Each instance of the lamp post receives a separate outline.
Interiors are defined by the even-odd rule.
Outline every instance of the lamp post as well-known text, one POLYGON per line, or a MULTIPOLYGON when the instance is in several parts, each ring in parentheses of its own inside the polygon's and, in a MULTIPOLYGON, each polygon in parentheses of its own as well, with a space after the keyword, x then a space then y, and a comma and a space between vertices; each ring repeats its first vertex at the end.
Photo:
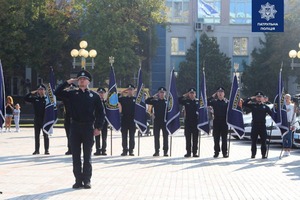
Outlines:
MULTIPOLYGON (((300 63, 295 63, 294 60, 296 57, 300 59, 300 51, 297 52, 296 50, 290 50, 289 52, 289 56, 292 60, 291 65, 292 70, 296 67, 300 67, 300 63)), ((300 42, 298 45, 299 49, 300 47, 300 42)))
POLYGON ((75 49, 71 50, 71 52, 70 53, 73 58, 73 68, 75 68, 76 64, 76 57, 80 56, 81 58, 81 67, 82 69, 86 69, 87 64, 88 65, 92 67, 92 69, 94 69, 95 63, 94 64, 94 59, 97 55, 97 54, 96 50, 92 49, 93 50, 87 51, 86 49, 88 45, 89 44, 85 41, 81 41, 79 44, 80 48, 79 50, 75 49), (87 58, 90 57, 92 58, 92 63, 86 63, 86 58, 87 58))

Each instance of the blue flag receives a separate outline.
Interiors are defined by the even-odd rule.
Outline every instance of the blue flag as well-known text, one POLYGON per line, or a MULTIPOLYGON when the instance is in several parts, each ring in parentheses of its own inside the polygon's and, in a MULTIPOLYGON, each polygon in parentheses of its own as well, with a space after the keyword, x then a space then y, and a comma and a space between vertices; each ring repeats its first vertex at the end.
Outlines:
POLYGON ((50 79, 48 85, 46 85, 46 103, 44 120, 43 125, 43 131, 48 134, 52 134, 53 132, 53 127, 54 125, 57 121, 57 115, 56 96, 54 95, 55 85, 55 81, 53 69, 51 66, 50 73, 50 79))
POLYGON ((170 85, 169 91, 168 100, 166 108, 167 109, 166 116, 166 128, 169 134, 173 134, 180 129, 180 117, 179 119, 180 112, 179 105, 176 88, 175 77, 174 72, 174 68, 171 72, 170 85))
POLYGON ((6 113, 5 107, 5 103, 6 105, 5 101, 6 97, 5 96, 5 86, 4 81, 3 70, 1 62, 1 59, 0 62, 0 85, 1 83, 0 88, 0 128, 2 128, 2 126, 5 120, 5 111, 6 113))
POLYGON ((135 109, 134 120, 138 128, 141 133, 146 133, 147 129, 147 120, 146 111, 145 96, 144 85, 142 81, 142 72, 140 67, 138 75, 138 87, 137 92, 135 105, 135 109))
POLYGON ((230 97, 227 110, 227 122, 228 126, 232 128, 239 138, 241 138, 244 136, 245 132, 244 126, 243 115, 242 109, 240 103, 239 105, 240 99, 240 90, 238 86, 237 76, 235 74, 233 81, 231 90, 230 97))
POLYGON ((198 116, 198 126, 197 124, 198 129, 203 131, 208 134, 209 132, 209 124, 208 109, 207 104, 206 87, 205 73, 203 70, 201 85, 201 89, 199 97, 199 101, 198 116))
POLYGON ((120 118, 120 116, 118 104, 118 96, 116 83, 115 79, 115 75, 113 67, 111 66, 110 72, 109 83, 108 93, 107 97, 106 106, 106 119, 110 125, 111 125, 114 130, 119 131, 121 127, 120 118))
POLYGON ((274 100, 274 105, 272 109, 272 117, 277 126, 280 128, 283 137, 288 131, 289 130, 287 118, 287 114, 285 102, 284 97, 284 88, 281 73, 281 69, 279 75, 278 88, 277 93, 274 100))

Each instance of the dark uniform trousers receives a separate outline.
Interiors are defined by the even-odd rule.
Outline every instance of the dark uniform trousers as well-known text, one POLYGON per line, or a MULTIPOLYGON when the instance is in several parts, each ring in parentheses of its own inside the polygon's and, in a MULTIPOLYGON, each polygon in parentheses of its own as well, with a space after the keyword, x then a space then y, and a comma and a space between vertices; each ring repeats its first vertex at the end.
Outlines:
POLYGON ((69 115, 65 115, 64 118, 64 126, 66 134, 67 140, 68 151, 72 152, 71 151, 71 147, 70 136, 70 131, 71 117, 69 115))
POLYGON ((191 149, 193 153, 193 154, 197 154, 198 146, 198 139, 199 135, 198 133, 197 124, 192 124, 186 123, 185 128, 185 132, 184 132, 186 140, 186 148, 187 154, 191 154, 191 149))
POLYGON ((135 146, 135 138, 136 126, 134 122, 135 121, 130 121, 132 122, 122 122, 121 126, 122 140, 123 153, 127 153, 128 151, 128 131, 129 133, 129 153, 133 153, 133 150, 135 146))
MULTIPOLYGON (((35 151, 39 151, 40 145, 40 133, 43 127, 43 121, 39 119, 40 120, 36 119, 35 118, 34 123, 35 140, 35 151)), ((48 151, 49 149, 49 138, 48 134, 46 134, 43 130, 44 146, 45 151, 48 151)))
POLYGON ((226 122, 227 121, 221 120, 223 121, 214 120, 213 123, 213 130, 214 144, 214 148, 215 154, 219 154, 220 150, 220 138, 222 138, 222 153, 223 155, 227 155, 227 140, 228 130, 228 126, 226 122))
POLYGON ((165 155, 168 151, 168 133, 166 129, 166 123, 162 122, 158 122, 154 120, 154 125, 153 129, 154 133, 154 138, 155 152, 158 153, 159 153, 160 145, 160 130, 162 130, 163 134, 163 148, 165 155))
POLYGON ((107 143, 107 136, 108 130, 107 132, 108 127, 108 123, 105 119, 104 125, 103 123, 103 128, 101 130, 101 137, 100 135, 96 136, 95 135, 95 139, 96 151, 99 152, 106 153, 107 143), (102 149, 101 147, 100 140, 100 136, 102 140, 102 149))
POLYGON ((81 123, 72 121, 71 124, 71 133, 70 137, 72 153, 73 167, 73 172, 76 179, 76 182, 90 182, 90 181, 92 174, 91 155, 93 144, 94 144, 93 125, 92 123, 81 123), (81 155, 81 144, 83 148, 83 168, 82 170, 81 155))
POLYGON ((265 156, 266 154, 267 147, 266 143, 267 137, 266 127, 265 123, 254 123, 252 124, 251 135, 251 139, 252 143, 251 148, 252 156, 255 156, 257 151, 257 143, 258 135, 260 136, 261 144, 261 152, 262 156, 265 156))

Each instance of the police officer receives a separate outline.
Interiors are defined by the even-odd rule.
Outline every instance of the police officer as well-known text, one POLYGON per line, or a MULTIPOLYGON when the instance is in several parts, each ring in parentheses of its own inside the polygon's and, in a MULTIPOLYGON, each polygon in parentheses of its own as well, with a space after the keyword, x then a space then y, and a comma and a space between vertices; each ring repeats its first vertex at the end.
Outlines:
MULTIPOLYGON (((39 154, 40 142, 40 131, 43 130, 43 124, 45 112, 46 98, 46 89, 45 85, 41 84, 40 84, 36 90, 29 93, 25 96, 24 100, 33 104, 34 110, 34 122, 35 142, 35 150, 33 153, 33 155, 39 154)), ((47 134, 43 131, 45 155, 49 155, 49 139, 48 134, 47 134)))
POLYGON ((135 139, 134 141, 135 133, 136 129, 134 119, 135 107, 135 103, 136 99, 134 96, 134 91, 135 87, 132 84, 128 84, 127 89, 123 90, 119 98, 119 106, 121 114, 121 123, 122 143, 123 151, 121 155, 122 156, 126 156, 129 150, 129 156, 134 156, 133 150, 135 146, 135 139), (128 131, 129 133, 129 149, 128 146, 128 131), (124 94, 127 93, 127 95, 124 94))
POLYGON ((252 153, 251 158, 255 158, 257 150, 257 143, 258 135, 260 136, 261 144, 261 150, 262 158, 264 159, 268 158, 266 156, 267 147, 266 142, 267 137, 266 124, 266 114, 272 115, 271 109, 264 103, 264 97, 263 92, 259 91, 257 92, 256 92, 255 96, 253 96, 244 101, 243 106, 248 108, 251 109, 252 113, 252 120, 251 137, 252 143, 251 147, 251 151, 252 153))
POLYGON ((168 133, 166 129, 165 115, 167 102, 166 97, 165 99, 166 90, 164 87, 160 87, 159 89, 158 87, 158 93, 157 93, 153 96, 146 99, 145 103, 153 106, 154 110, 154 127, 153 127, 155 147, 155 152, 152 156, 159 156, 160 144, 160 130, 162 130, 163 134, 163 144, 164 156, 168 157, 168 133))
POLYGON ((187 93, 183 95, 184 96, 178 98, 179 104, 183 105, 185 110, 185 121, 184 119, 185 127, 184 132, 186 140, 186 149, 187 153, 183 156, 186 157, 191 157, 191 152, 193 152, 193 157, 198 157, 197 153, 198 147, 198 128, 197 130, 198 117, 197 113, 199 106, 199 102, 197 98, 196 100, 196 92, 195 88, 190 88, 187 93))
POLYGON ((212 106, 214 113, 213 127, 214 147, 214 156, 212 157, 216 158, 219 156, 220 148, 220 136, 222 139, 222 146, 221 146, 223 157, 226 158, 228 157, 227 147, 227 143, 228 127, 226 117, 228 104, 228 100, 225 97, 225 89, 222 87, 218 87, 215 93, 208 100, 208 106, 212 106))
POLYGON ((77 79, 71 78, 56 88, 55 95, 60 98, 64 98, 68 99, 70 103, 71 117, 71 134, 70 136, 72 152, 73 167, 73 171, 76 181, 72 188, 76 189, 82 187, 89 189, 91 188, 91 182, 90 184, 92 173, 91 156, 92 148, 94 141, 94 136, 99 135, 103 124, 104 115, 103 111, 103 107, 100 99, 97 93, 89 89, 88 86, 91 80, 91 74, 85 70, 81 70, 77 75, 77 79), (68 86, 78 80, 78 85, 79 89, 70 91, 64 90, 68 86), (83 167, 81 161, 81 146, 83 146, 83 167))
MULTIPOLYGON (((101 149, 100 140, 100 135, 95 136, 96 150, 96 152, 94 154, 95 156, 102 155, 106 156, 107 155, 106 151, 107 143, 107 132, 108 124, 107 120, 104 120, 104 122, 103 126, 101 130, 102 147, 101 149)), ((106 92, 105 88, 100 87, 100 88, 97 89, 97 92, 99 95, 105 112, 105 106, 104 106, 106 102, 105 97, 106 92)))

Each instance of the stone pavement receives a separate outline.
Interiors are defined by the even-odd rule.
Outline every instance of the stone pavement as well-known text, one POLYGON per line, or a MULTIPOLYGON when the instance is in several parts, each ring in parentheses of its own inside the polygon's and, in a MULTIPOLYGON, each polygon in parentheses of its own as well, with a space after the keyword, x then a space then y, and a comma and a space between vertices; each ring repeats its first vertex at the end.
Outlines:
MULTIPOLYGON (((172 138, 172 157, 152 157, 154 141, 152 136, 144 136, 140 138, 140 156, 137 156, 137 138, 135 151, 136 157, 121 157, 121 140, 120 133, 113 132, 113 153, 110 157, 110 135, 108 139, 108 156, 93 156, 93 166, 92 189, 83 189, 75 190, 71 188, 74 181, 72 170, 71 156, 64 155, 66 148, 66 138, 63 128, 54 128, 54 134, 50 139, 50 155, 32 155, 34 145, 33 128, 23 128, 20 133, 0 133, 0 192, 0 199, 65 199, 102 199, 107 200, 146 199, 179 199, 285 199, 300 199, 300 150, 294 149, 291 156, 282 159, 278 158, 281 150, 280 145, 272 144, 269 154, 269 159, 260 159, 260 148, 256 159, 250 159, 250 141, 241 141, 235 140, 231 141, 229 158, 212 158, 213 152, 213 142, 212 137, 206 135, 201 137, 201 147, 200 158, 184 158, 185 150, 185 141, 182 130, 172 138)), ((43 153, 43 142, 41 138, 41 153, 43 153)))

